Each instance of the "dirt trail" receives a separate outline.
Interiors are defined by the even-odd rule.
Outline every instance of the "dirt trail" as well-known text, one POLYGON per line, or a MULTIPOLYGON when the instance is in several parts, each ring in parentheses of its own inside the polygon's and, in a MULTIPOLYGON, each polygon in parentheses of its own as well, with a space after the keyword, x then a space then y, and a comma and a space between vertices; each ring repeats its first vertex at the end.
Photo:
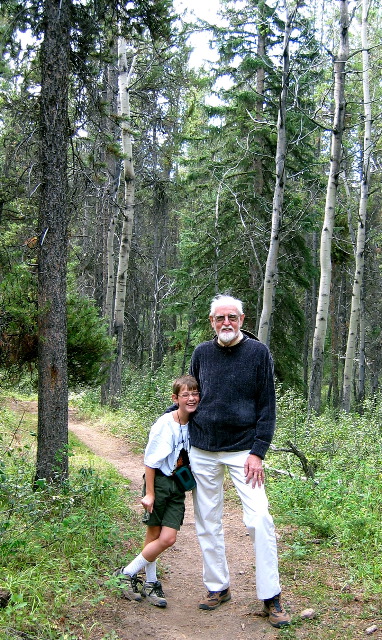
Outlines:
MULTIPOLYGON (((200 598, 205 592, 202 582, 202 564, 201 555, 194 528, 192 501, 191 495, 187 493, 185 521, 175 545, 161 556, 161 562, 166 571, 161 579, 168 603, 167 609, 160 609, 145 602, 139 603, 110 598, 101 610, 97 608, 97 619, 93 611, 94 633, 91 640, 97 640, 108 633, 113 638, 112 631, 121 640, 235 640, 251 638, 273 640, 281 633, 272 628, 266 620, 258 615, 263 604, 256 599, 254 582, 253 559, 250 542, 242 521, 241 511, 231 508, 226 510, 224 520, 228 562, 230 567, 232 600, 211 612, 200 611, 197 606, 200 598)), ((96 429, 91 424, 76 420, 75 411, 70 411, 69 429, 93 452, 114 465, 121 475, 130 479, 132 491, 136 493, 137 510, 141 511, 140 496, 143 468, 143 458, 131 453, 121 439, 113 437, 96 429)))

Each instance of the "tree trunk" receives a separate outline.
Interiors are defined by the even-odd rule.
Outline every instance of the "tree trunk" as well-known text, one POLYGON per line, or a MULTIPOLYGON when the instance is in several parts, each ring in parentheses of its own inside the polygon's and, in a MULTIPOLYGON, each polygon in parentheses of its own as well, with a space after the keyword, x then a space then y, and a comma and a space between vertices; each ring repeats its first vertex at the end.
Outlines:
POLYGON ((324 353, 325 341, 326 337, 331 280, 331 253, 336 201, 340 170, 342 136, 343 134, 345 111, 345 67, 348 56, 349 47, 348 32, 348 0, 339 0, 340 10, 340 43, 338 55, 334 62, 334 108, 333 127, 331 139, 331 151, 330 168, 326 196, 324 221, 321 235, 320 254, 320 281, 312 355, 312 364, 309 394, 309 408, 319 413, 320 409, 324 353))
MULTIPOLYGON (((264 140, 262 134, 256 136, 256 143, 258 147, 258 152, 255 157, 254 164, 255 178, 254 183, 256 194, 262 196, 264 187, 263 164, 263 158, 264 140)), ((258 67, 256 73, 256 120, 260 123, 263 119, 264 92, 265 82, 265 63, 258 67)), ((257 48, 256 55, 258 60, 264 60, 266 51, 267 33, 265 28, 264 11, 264 4, 260 3, 258 8, 259 12, 259 23, 257 29, 257 48)))
POLYGON ((103 132, 103 141, 101 153, 101 163, 106 167, 102 176, 102 182, 99 186, 100 197, 96 198, 99 210, 97 215, 96 236, 97 257, 96 268, 96 297, 104 318, 107 319, 110 335, 112 330, 115 268, 114 241, 115 222, 118 216, 117 197, 120 182, 121 162, 114 147, 119 137, 120 131, 116 116, 118 112, 118 71, 116 63, 117 57, 117 37, 110 46, 110 55, 113 61, 107 65, 104 73, 102 98, 105 112, 100 124, 103 132))
POLYGON ((286 18, 283 49, 282 87, 280 96, 277 127, 276 170, 276 179, 273 200, 271 237, 266 266, 263 291, 263 305, 260 319, 258 337, 260 341, 268 345, 270 341, 271 327, 277 279, 277 265, 280 242, 280 234, 285 185, 285 162, 287 141, 286 136, 286 118, 287 98, 289 82, 289 41, 293 22, 298 5, 290 15, 286 5, 286 18))
POLYGON ((150 338, 150 367, 153 372, 162 364, 164 351, 163 348, 163 340, 161 322, 161 312, 163 301, 169 293, 169 286, 168 279, 165 274, 166 255, 169 242, 168 215, 169 207, 169 201, 166 188, 170 181, 169 173, 157 177, 154 187, 153 218, 155 225, 153 241, 153 289, 152 294, 153 300, 153 304, 150 316, 151 331, 150 338))
POLYGON ((68 88, 70 45, 70 0, 47 0, 44 4, 44 38, 41 50, 40 142, 41 146, 41 197, 39 217, 38 300, 39 315, 38 320, 39 343, 38 354, 38 433, 36 471, 35 480, 60 481, 68 477, 68 417, 66 291, 68 203, 67 164, 68 136, 68 88))
POLYGON ((336 294, 339 288, 338 283, 339 278, 338 271, 341 268, 333 262, 332 282, 330 300, 330 317, 331 329, 330 333, 331 337, 331 395, 332 407, 338 410, 340 405, 339 390, 339 320, 338 305, 341 303, 336 294))
POLYGON ((362 406, 365 399, 365 370, 366 366, 365 347, 366 329, 365 324, 365 308, 364 295, 363 291, 364 287, 363 285, 361 292, 360 323, 359 321, 360 328, 359 331, 359 362, 358 385, 357 397, 358 409, 359 412, 362 412, 362 406))
MULTIPOLYGON (((314 329, 315 317, 314 311, 316 307, 317 295, 317 286, 316 277, 313 277, 311 281, 311 287, 306 291, 305 300, 305 312, 306 324, 304 340, 303 367, 304 393, 304 397, 308 400, 309 376, 309 354, 311 341, 314 329)), ((316 230, 314 231, 311 238, 311 242, 313 261, 313 265, 315 270, 317 265, 317 249, 318 243, 316 230)))
POLYGON ((343 379, 343 401, 342 406, 344 411, 349 412, 351 403, 351 388, 353 375, 357 336, 361 311, 361 296, 364 273, 365 238, 367 205, 369 192, 371 145, 371 108, 369 82, 368 21, 369 0, 363 0, 362 7, 362 26, 361 30, 362 38, 363 89, 364 115, 364 135, 362 175, 359 208, 356 251, 356 258, 348 336, 343 379))
POLYGON ((123 218, 116 283, 113 330, 116 340, 116 357, 111 366, 110 372, 109 403, 117 405, 121 386, 122 370, 123 342, 125 304, 126 298, 127 275, 130 253, 134 217, 135 195, 135 179, 132 148, 132 135, 130 119, 130 84, 135 64, 136 56, 133 54, 129 68, 127 56, 127 41, 121 37, 118 42, 120 113, 122 132, 124 190, 124 201, 122 209, 123 218))

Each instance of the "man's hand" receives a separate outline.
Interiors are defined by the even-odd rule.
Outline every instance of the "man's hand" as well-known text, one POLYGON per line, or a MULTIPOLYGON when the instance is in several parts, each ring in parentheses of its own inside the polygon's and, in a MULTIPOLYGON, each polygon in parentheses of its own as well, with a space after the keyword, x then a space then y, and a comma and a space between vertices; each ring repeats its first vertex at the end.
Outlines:
POLYGON ((246 478, 246 482, 248 485, 252 480, 252 487, 255 488, 256 484, 261 487, 264 482, 264 470, 262 464, 262 460, 258 455, 250 454, 247 459, 244 465, 244 471, 246 478))

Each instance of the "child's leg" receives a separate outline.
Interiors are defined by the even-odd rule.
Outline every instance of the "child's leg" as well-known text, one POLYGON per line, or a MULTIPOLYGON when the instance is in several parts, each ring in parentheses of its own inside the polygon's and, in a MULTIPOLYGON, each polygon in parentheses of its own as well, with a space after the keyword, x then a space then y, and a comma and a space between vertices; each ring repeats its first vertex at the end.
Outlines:
POLYGON ((175 543, 177 535, 177 530, 169 527, 152 526, 147 528, 145 540, 145 545, 142 552, 128 565, 123 570, 123 574, 135 575, 150 563, 154 562, 161 553, 175 543))
POLYGON ((173 545, 176 540, 177 534, 177 530, 166 526, 162 526, 160 534, 158 538, 153 540, 146 545, 142 552, 142 556, 146 558, 148 563, 146 566, 146 580, 143 586, 142 594, 150 604, 162 608, 167 606, 167 602, 162 587, 161 582, 156 579, 156 558, 166 549, 173 545), (155 575, 154 577, 152 569, 155 566, 155 575))
MULTIPOLYGON (((141 553, 135 557, 133 561, 123 568, 123 573, 131 576, 136 574, 147 566, 152 560, 147 560, 141 553)), ((151 543, 157 539, 158 539, 161 533, 161 526, 148 526, 146 532, 144 547, 145 548, 147 544, 151 543)))
MULTIPOLYGON (((156 561, 150 562, 145 566, 146 581, 150 583, 157 583, 157 565, 156 561)), ((159 537, 161 529, 161 527, 151 526, 147 526, 146 534, 144 543, 143 548, 148 544, 159 537)))
POLYGON ((151 542, 159 538, 161 531, 162 527, 160 526, 147 526, 146 530, 145 541, 144 540, 143 548, 144 548, 151 542))
POLYGON ((146 559, 147 562, 151 562, 155 561, 160 554, 165 550, 170 547, 175 543, 177 535, 177 530, 169 527, 163 526, 161 529, 159 537, 152 540, 146 544, 142 552, 142 556, 146 559))

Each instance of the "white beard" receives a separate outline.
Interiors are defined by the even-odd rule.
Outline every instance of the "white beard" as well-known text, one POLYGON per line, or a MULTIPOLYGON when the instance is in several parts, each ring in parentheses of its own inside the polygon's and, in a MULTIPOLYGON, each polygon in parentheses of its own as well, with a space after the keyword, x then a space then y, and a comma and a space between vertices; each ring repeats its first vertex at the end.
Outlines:
POLYGON ((221 330, 218 335, 219 340, 223 343, 229 343, 233 341, 238 335, 238 332, 233 331, 235 330, 225 331, 221 330))

